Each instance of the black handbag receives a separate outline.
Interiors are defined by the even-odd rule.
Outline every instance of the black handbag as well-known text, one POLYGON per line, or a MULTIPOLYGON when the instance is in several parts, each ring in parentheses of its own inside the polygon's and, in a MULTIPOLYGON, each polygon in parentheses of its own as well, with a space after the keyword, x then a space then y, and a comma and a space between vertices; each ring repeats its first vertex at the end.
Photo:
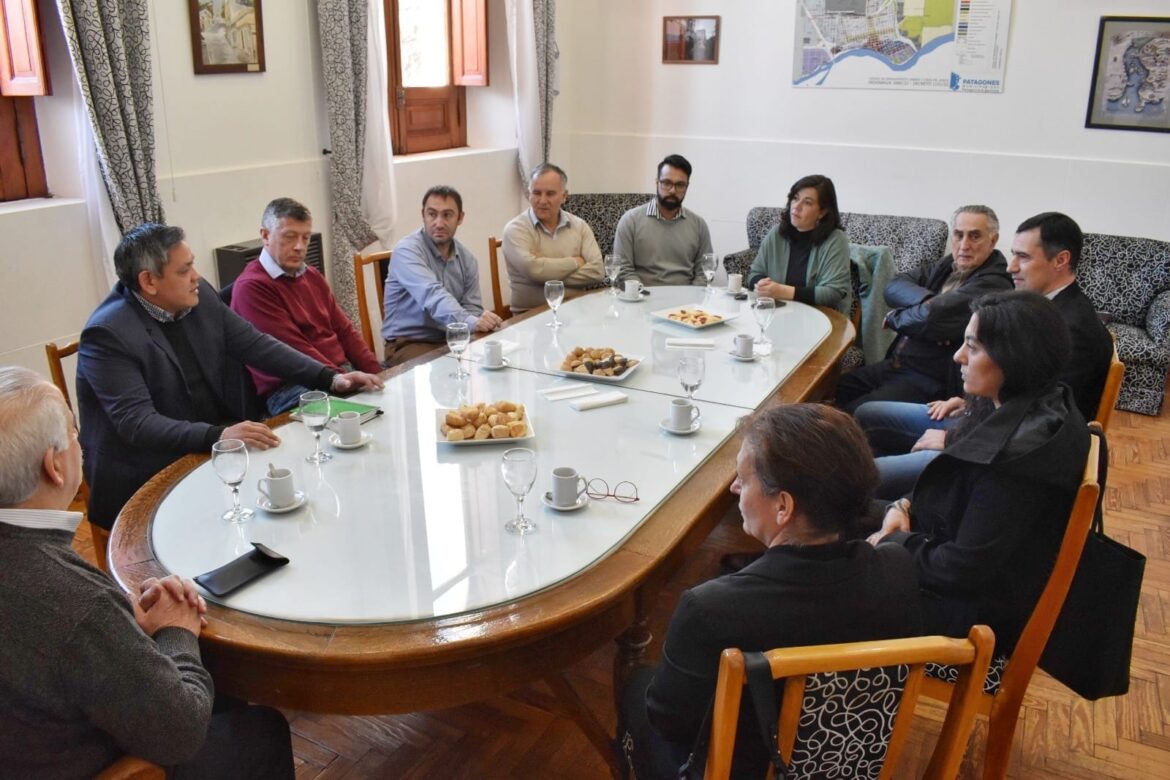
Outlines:
MULTIPOLYGON (((1134 630, 1146 557, 1108 537, 1104 533, 1100 498, 1093 523, 1067 597, 1039 662, 1041 668, 1082 697, 1089 700, 1122 695, 1128 692, 1134 630)), ((1105 439, 1101 436, 1101 455, 1098 480, 1104 497, 1106 453, 1105 439)))

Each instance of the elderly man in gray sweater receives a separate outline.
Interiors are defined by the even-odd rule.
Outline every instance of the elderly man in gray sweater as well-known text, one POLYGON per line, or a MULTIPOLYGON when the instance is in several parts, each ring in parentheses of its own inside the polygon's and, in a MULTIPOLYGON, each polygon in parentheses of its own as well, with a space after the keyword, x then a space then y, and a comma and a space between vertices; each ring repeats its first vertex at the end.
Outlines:
POLYGON ((0 774, 16 777, 71 778, 92 776, 126 753, 170 768, 170 777, 293 777, 292 757, 287 721, 271 709, 232 705, 213 715, 213 680, 201 663, 198 639, 206 607, 191 582, 174 576, 145 582, 143 592, 127 599, 103 573, 88 564, 71 549, 71 540, 82 514, 66 511, 81 482, 81 452, 72 414, 59 391, 30 369, 0 367, 0 620, 0 774))

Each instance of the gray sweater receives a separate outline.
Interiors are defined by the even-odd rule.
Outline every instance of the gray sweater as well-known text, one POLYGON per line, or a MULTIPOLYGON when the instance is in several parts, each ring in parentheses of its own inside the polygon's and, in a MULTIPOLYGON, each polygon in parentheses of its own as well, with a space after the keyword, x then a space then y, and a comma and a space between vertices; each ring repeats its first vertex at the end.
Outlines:
POLYGON ((0 775, 16 777, 59 778, 88 777, 126 753, 166 766, 190 759, 204 743, 212 709, 213 687, 210 675, 202 666, 196 636, 182 628, 163 628, 153 638, 146 636, 136 622, 128 600, 107 576, 85 562, 70 548, 71 536, 67 531, 30 529, 0 524, 0 692, 0 775))

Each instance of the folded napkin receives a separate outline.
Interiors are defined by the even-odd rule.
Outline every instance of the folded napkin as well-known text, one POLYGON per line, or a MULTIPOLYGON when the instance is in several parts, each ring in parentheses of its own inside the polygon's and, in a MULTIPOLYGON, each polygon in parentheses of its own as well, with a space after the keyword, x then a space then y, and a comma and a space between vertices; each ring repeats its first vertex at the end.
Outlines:
POLYGON ((712 349, 715 347, 714 340, 701 338, 668 338, 664 340, 666 349, 712 349))
POLYGON ((558 401, 590 395, 598 394, 598 390, 592 386, 574 385, 576 386, 562 387, 552 390, 546 390, 540 391, 548 401, 558 401))
POLYGON ((623 403, 628 400, 628 396, 621 392, 617 391, 596 395, 595 396, 573 401, 569 405, 577 411, 586 411, 606 406, 623 403))

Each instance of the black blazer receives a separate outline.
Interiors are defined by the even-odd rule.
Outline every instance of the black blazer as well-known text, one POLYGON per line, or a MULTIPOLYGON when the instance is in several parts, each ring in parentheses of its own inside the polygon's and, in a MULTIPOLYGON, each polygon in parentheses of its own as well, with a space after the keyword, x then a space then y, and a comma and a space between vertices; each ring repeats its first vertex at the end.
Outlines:
POLYGON ((926 633, 965 637, 972 624, 987 624, 996 632, 996 653, 1010 654, 1045 585, 1059 549, 1084 468, 1089 447, 1089 432, 1066 386, 1060 385, 1045 393, 1010 399, 967 435, 950 445, 925 467, 916 484, 911 501, 911 532, 895 532, 885 539, 903 546, 912 553, 922 591, 926 633))
MULTIPOLYGON (((178 358, 166 336, 129 290, 119 282, 90 318, 81 335, 76 381, 85 472, 90 487, 89 520, 109 529, 126 501, 152 476, 184 454, 207 451, 219 435, 221 420, 197 420, 191 409, 191 395, 178 358)), ((226 307, 207 281, 199 281, 199 303, 180 322, 194 350, 206 382, 233 422, 258 417, 250 406, 250 384, 245 374, 245 363, 310 387, 328 388, 335 372, 259 331, 226 307)))
POLYGON ((1095 419, 1114 349, 1112 337, 1099 318, 1091 301, 1075 281, 1052 299, 1069 328, 1072 346, 1070 359, 1060 379, 1071 388, 1077 407, 1086 421, 1095 419))
MULTIPOLYGON (((916 579, 910 559, 900 548, 888 545, 877 550, 862 540, 807 547, 783 546, 769 548, 761 558, 737 573, 711 580, 683 593, 669 625, 662 654, 646 696, 649 721, 664 739, 688 749, 693 743, 715 692, 720 652, 733 646, 745 651, 912 636, 920 632, 916 579)), ((745 696, 733 765, 735 776, 763 777, 767 761, 745 696)))

